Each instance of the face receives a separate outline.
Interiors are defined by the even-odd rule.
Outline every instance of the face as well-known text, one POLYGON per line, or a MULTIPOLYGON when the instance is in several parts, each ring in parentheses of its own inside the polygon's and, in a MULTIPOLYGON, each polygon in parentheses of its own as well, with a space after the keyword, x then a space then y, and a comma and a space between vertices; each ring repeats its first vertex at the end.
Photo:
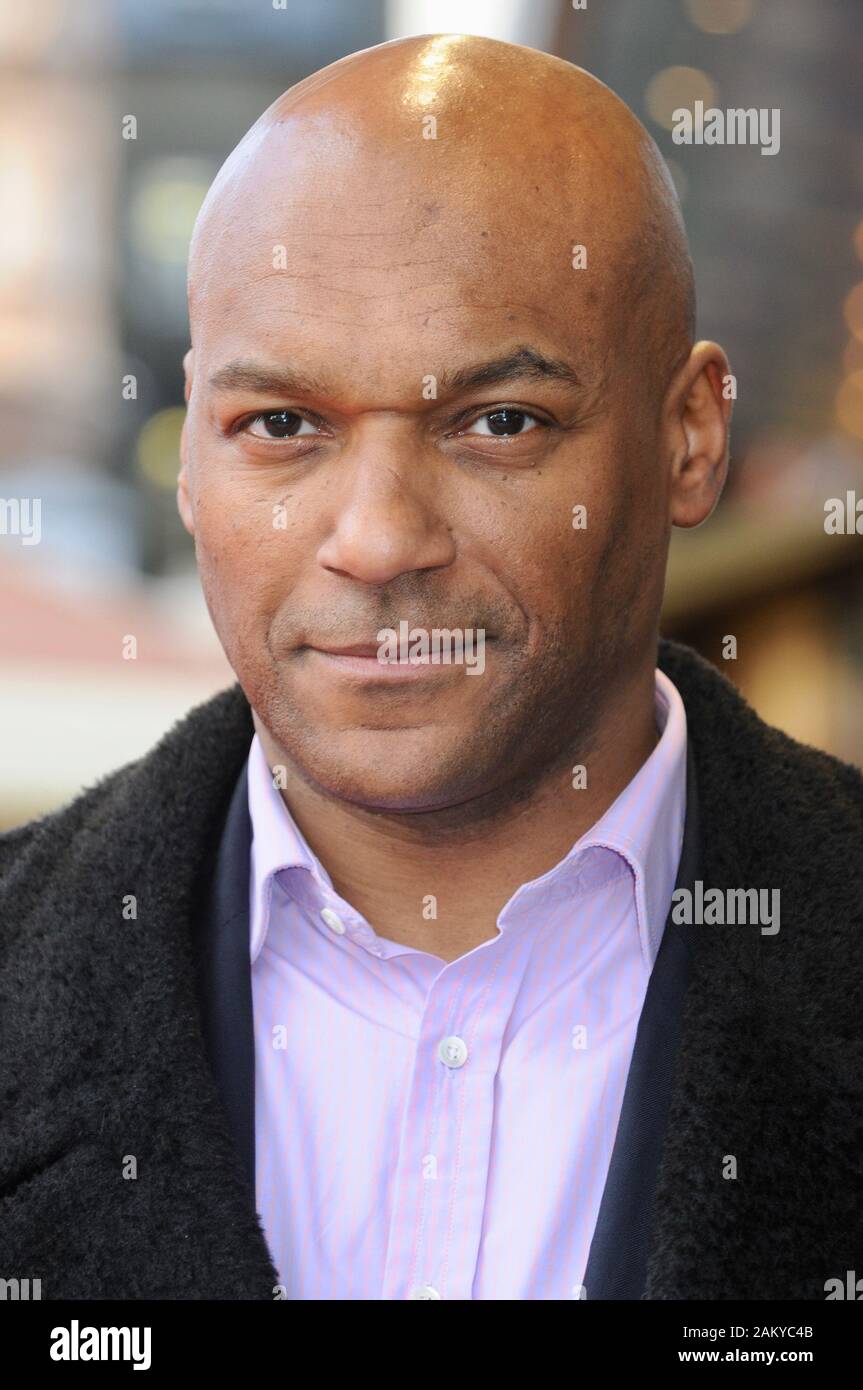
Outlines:
MULTIPOLYGON (((269 133, 266 156, 236 182, 227 213, 207 244, 206 291, 193 306, 193 351, 187 360, 187 414, 179 506, 194 542, 205 598, 223 648, 271 744, 308 782, 328 794, 368 808, 415 810, 452 806, 577 760, 596 735, 601 710, 652 657, 670 524, 668 471, 660 466, 661 417, 637 354, 622 348, 626 323, 613 315, 598 277, 570 267, 572 232, 540 236, 531 210, 543 197, 522 174, 508 190, 495 185, 480 159, 451 168, 438 150, 422 151, 436 168, 391 158, 334 128, 310 140, 301 119, 269 133), (456 660, 400 667, 375 661, 382 631, 484 633, 483 669, 456 660), (334 656, 333 650, 357 647, 370 656, 334 656)), ((605 233, 586 206, 580 221, 595 252, 605 233)))

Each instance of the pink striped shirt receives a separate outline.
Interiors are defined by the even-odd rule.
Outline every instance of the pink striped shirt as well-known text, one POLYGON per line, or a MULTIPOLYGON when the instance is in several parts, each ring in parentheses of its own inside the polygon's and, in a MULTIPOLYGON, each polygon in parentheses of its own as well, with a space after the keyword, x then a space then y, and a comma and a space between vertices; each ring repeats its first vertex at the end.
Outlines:
POLYGON ((270 1250, 289 1300, 563 1299, 579 1297, 614 1141, 640 1013, 676 881, 685 812, 686 717, 681 697, 666 675, 656 670, 657 746, 615 802, 554 868, 516 890, 498 917, 498 935, 451 962, 384 938, 338 893, 285 807, 256 736, 249 755, 249 807, 253 830, 250 894, 251 950, 255 1046, 256 1200, 270 1250))

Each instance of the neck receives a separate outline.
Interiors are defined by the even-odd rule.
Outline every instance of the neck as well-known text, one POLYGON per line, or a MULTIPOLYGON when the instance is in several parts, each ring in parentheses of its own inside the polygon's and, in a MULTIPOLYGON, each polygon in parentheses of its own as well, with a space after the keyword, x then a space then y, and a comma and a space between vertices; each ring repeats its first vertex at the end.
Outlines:
MULTIPOLYGON (((402 813, 381 812, 338 800, 298 774, 281 794, 306 841, 330 874, 335 889, 381 936, 451 960, 497 934, 497 916, 518 887, 554 868, 579 838, 597 822, 646 761, 657 742, 653 669, 619 700, 610 702, 591 749, 587 787, 572 789, 572 751, 545 769, 542 779, 532 778, 528 792, 513 782, 502 789, 504 794, 481 798, 441 811, 402 813)), ((255 715, 255 725, 269 765, 292 765, 255 715)))

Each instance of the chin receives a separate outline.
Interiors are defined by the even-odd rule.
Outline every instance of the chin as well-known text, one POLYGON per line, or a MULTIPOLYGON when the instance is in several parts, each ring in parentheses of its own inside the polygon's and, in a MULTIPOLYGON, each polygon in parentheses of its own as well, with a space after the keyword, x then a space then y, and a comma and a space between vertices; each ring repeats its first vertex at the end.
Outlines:
POLYGON ((330 735, 321 734, 296 752, 296 760, 304 774, 326 794, 355 805, 381 811, 405 812, 429 810, 449 806, 466 798, 465 783, 469 776, 471 784, 475 781, 476 771, 473 761, 463 757, 460 750, 471 742, 460 743, 451 738, 430 737, 431 730, 404 729, 383 731, 362 729, 330 735))

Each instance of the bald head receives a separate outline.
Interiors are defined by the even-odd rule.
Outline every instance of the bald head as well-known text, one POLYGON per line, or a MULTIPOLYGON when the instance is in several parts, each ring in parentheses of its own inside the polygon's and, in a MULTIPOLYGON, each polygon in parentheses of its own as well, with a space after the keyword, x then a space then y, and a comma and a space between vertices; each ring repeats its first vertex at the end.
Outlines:
MULTIPOLYGON (((200 306, 218 284, 228 304, 238 273, 291 275, 299 258, 305 262, 316 237, 320 238, 321 290, 332 313, 350 316, 360 303, 387 313, 387 246, 410 241, 418 286, 437 273, 444 291, 448 271, 480 262, 499 267, 502 286, 516 303, 525 284, 556 315, 569 309, 595 358, 604 359, 613 346, 629 358, 636 349, 659 388, 689 351, 694 333, 694 296, 691 264, 676 193, 661 155, 649 134, 620 99, 585 70, 536 50, 473 36, 433 35, 398 40, 348 56, 293 86, 266 110, 227 160, 206 198, 195 227, 189 265, 189 305, 194 343, 200 306)), ((399 283, 396 312, 411 314, 399 283)), ((413 311, 421 322, 430 308, 423 299, 413 311)), ((451 312, 446 296, 431 312, 451 312)))
POLYGON ((445 35, 406 39, 353 55, 298 84, 269 108, 226 162, 205 201, 194 232, 189 275, 191 329, 179 499, 216 629, 252 706, 271 761, 285 762, 320 792, 372 810, 446 812, 557 775, 624 727, 650 738, 657 629, 671 525, 697 525, 711 511, 724 480, 727 409, 717 383, 727 362, 717 344, 692 344, 692 278, 676 197, 661 158, 642 126, 605 86, 577 68, 532 50, 477 38, 445 35), (441 666, 429 679, 389 680, 332 656, 333 648, 366 649, 405 622, 411 630, 486 634, 482 681, 441 666))

